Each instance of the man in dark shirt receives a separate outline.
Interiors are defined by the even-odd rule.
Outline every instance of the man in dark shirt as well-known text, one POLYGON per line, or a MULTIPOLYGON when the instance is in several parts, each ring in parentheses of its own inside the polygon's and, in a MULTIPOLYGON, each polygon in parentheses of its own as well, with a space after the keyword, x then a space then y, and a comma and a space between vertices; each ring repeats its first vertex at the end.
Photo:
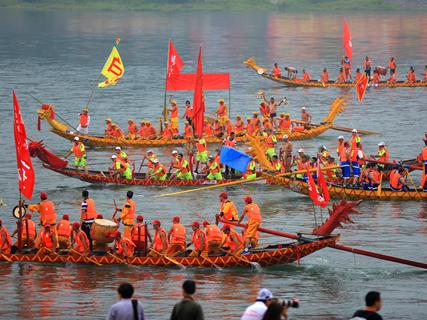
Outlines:
POLYGON ((186 280, 183 284, 183 300, 175 305, 173 309, 172 314, 170 320, 204 320, 204 317, 202 308, 199 304, 194 301, 192 296, 196 290, 196 285, 194 281, 190 280, 186 280))
POLYGON ((380 295, 380 293, 375 291, 369 291, 365 297, 366 306, 363 310, 359 310, 355 312, 352 319, 350 320, 383 320, 383 318, 377 313, 382 307, 383 302, 382 301, 380 295))

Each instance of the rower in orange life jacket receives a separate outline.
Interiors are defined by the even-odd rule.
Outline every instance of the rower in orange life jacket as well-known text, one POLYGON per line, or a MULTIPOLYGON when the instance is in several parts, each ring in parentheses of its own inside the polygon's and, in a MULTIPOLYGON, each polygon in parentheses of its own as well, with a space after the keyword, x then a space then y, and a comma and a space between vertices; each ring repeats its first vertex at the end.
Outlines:
POLYGON ((398 169, 393 169, 390 173, 390 186, 393 191, 408 191, 409 189, 407 185, 406 181, 404 177, 404 172, 405 170, 401 167, 398 169))
POLYGON ((126 201, 123 207, 120 211, 121 211, 121 214, 119 220, 120 222, 121 220, 124 226, 124 238, 132 239, 131 238, 131 233, 134 222, 136 209, 136 205, 134 201, 132 199, 134 194, 132 191, 128 191, 126 201))
POLYGON ((272 165, 274 169, 274 173, 279 174, 283 173, 284 171, 284 169, 280 160, 279 160, 277 155, 274 155, 271 160, 271 165, 272 165))
POLYGON ((227 134, 231 134, 229 133, 234 132, 234 129, 232 124, 230 120, 226 119, 228 120, 225 120, 225 130, 227 134))
POLYGON ((141 140, 142 139, 147 139, 148 137, 146 133, 146 124, 144 120, 141 120, 140 123, 140 128, 139 132, 141 140))
POLYGON ((339 73, 339 75, 336 81, 335 82, 335 83, 342 84, 346 82, 346 78, 345 76, 344 69, 342 68, 340 68, 339 73))
POLYGON ((121 234, 118 230, 115 234, 115 253, 120 256, 127 258, 133 257, 135 248, 135 245, 130 238, 124 237, 123 238, 121 234))
POLYGON ((376 70, 374 70, 374 73, 372 81, 375 84, 377 84, 381 82, 381 80, 379 72, 376 70))
POLYGON ((171 140, 173 136, 173 132, 169 124, 167 123, 169 122, 165 122, 165 126, 162 134, 162 139, 167 140, 171 140))
POLYGON ((185 125, 184 132, 184 136, 186 140, 191 140, 193 137, 193 129, 189 122, 186 122, 185 125))
POLYGON ((0 254, 6 254, 6 255, 10 254, 12 246, 12 239, 9 232, 6 227, 3 226, 2 220, 0 220, 0 254))
POLYGON ((136 139, 139 131, 137 125, 134 121, 133 119, 128 119, 128 132, 125 137, 128 139, 132 140, 136 139))
POLYGON ((280 78, 281 76, 281 71, 277 63, 274 63, 273 74, 274 77, 276 78, 280 78))
POLYGON ((427 66, 426 64, 424 71, 424 75, 423 82, 427 82, 427 66))
POLYGON ((380 182, 380 173, 376 168, 374 164, 370 163, 369 163, 363 171, 360 177, 360 181, 362 185, 364 190, 377 190, 378 187, 380 182))
POLYGON ((154 236, 152 244, 150 249, 152 249, 149 254, 150 257, 158 257, 160 253, 162 255, 166 254, 169 246, 168 237, 166 232, 162 227, 161 229, 161 224, 159 220, 155 220, 151 223, 153 224, 154 232, 154 236))
POLYGON ((244 236, 244 244, 245 248, 244 253, 249 253, 249 248, 255 248, 258 243, 258 229, 262 221, 261 211, 258 205, 254 203, 252 197, 247 196, 243 199, 246 204, 239 220, 239 225, 247 215, 248 221, 244 236))
POLYGON ((273 126, 271 122, 268 120, 270 119, 264 118, 263 122, 263 126, 264 130, 273 130, 273 126))
POLYGON ((362 74, 359 67, 358 69, 357 67, 355 78, 355 83, 357 83, 361 80, 362 74))
POLYGON ((228 109, 224 102, 224 99, 221 99, 218 101, 219 103, 216 114, 219 118, 221 126, 222 125, 224 125, 227 118, 228 109))
POLYGON ((49 251, 55 252, 58 246, 57 238, 55 234, 54 230, 52 230, 51 226, 47 224, 40 233, 38 238, 36 241, 36 248, 38 248, 40 252, 45 253, 49 253, 49 251))
POLYGON ((311 79, 311 77, 309 73, 304 69, 302 70, 303 74, 303 81, 305 82, 309 82, 311 79))
POLYGON ((242 236, 236 230, 232 229, 230 225, 224 225, 222 229, 221 229, 224 233, 225 237, 224 241, 223 239, 222 247, 226 250, 232 255, 239 255, 243 249, 244 245, 242 236))
POLYGON ((351 61, 348 56, 345 56, 343 60, 343 64, 345 80, 351 81, 352 80, 351 71, 351 61))
POLYGON ((235 132, 237 135, 242 134, 245 130, 245 126, 244 122, 239 114, 236 118, 235 128, 235 132))
POLYGON ((255 135, 257 134, 260 129, 260 120, 258 118, 258 113, 256 112, 253 113, 253 118, 251 120, 252 130, 253 130, 252 134, 255 135))
POLYGON ((80 169, 84 170, 86 174, 88 173, 87 166, 87 158, 85 145, 81 142, 79 137, 74 137, 73 144, 70 150, 66 156, 65 155, 65 159, 69 159, 67 158, 72 154, 74 154, 74 165, 76 170, 80 170, 80 169))
POLYGON ((285 114, 286 113, 281 113, 280 117, 278 119, 278 125, 279 129, 281 132, 286 131, 290 131, 292 126, 292 125, 289 113, 285 114))
POLYGON ((39 212, 40 214, 40 225, 42 226, 40 230, 41 232, 44 228, 44 226, 49 225, 53 228, 54 233, 56 234, 56 215, 55 206, 53 202, 47 199, 48 195, 44 192, 42 192, 41 194, 40 192, 40 197, 41 201, 37 204, 28 205, 28 209, 33 212, 39 212))
POLYGON ((204 120, 204 127, 203 132, 205 137, 212 137, 214 136, 214 132, 212 127, 210 123, 208 122, 210 121, 204 120))
POLYGON ((411 84, 416 82, 416 74, 413 67, 411 66, 408 73, 407 79, 407 83, 410 83, 411 84))
POLYGON ((270 116, 270 112, 268 104, 264 103, 266 102, 261 102, 260 105, 259 109, 261 114, 263 118, 266 118, 270 116))
POLYGON ((75 222, 72 224, 73 242, 73 246, 74 244, 73 250, 79 253, 83 256, 88 256, 90 252, 90 245, 89 240, 86 234, 82 229, 81 231, 81 226, 79 222, 75 222))
POLYGON ((365 74, 368 78, 369 79, 370 79, 371 73, 371 61, 368 56, 366 56, 364 62, 364 68, 365 74))
POLYGON ((200 224, 198 221, 194 221, 191 226, 193 231, 192 239, 191 243, 195 246, 194 247, 193 251, 188 255, 191 257, 205 256, 206 258, 208 255, 208 247, 207 238, 205 232, 201 229, 200 228, 200 224))
POLYGON ((122 129, 117 125, 113 123, 111 125, 111 134, 110 134, 112 138, 124 138, 124 134, 122 129))
POLYGON ((358 133, 357 129, 352 129, 352 134, 350 143, 350 147, 353 149, 355 148, 357 143, 361 143, 361 139, 358 133))
POLYGON ((420 186, 423 190, 423 191, 427 191, 427 139, 425 140, 424 141, 425 145, 421 152, 419 159, 422 161, 423 165, 423 171, 420 186))
POLYGON ((155 139, 156 137, 156 133, 157 135, 156 129, 152 126, 150 122, 147 121, 146 124, 145 131, 146 129, 146 134, 148 139, 155 139))
MULTIPOLYGON (((33 248, 35 243, 35 241, 37 234, 37 230, 35 222, 31 219, 32 217, 30 213, 27 213, 22 221, 21 232, 21 239, 23 248, 33 248)), ((12 238, 13 237, 18 233, 18 229, 12 234, 12 238)), ((18 247, 18 241, 12 245, 18 247)))
POLYGON ((79 116, 79 124, 77 128, 76 127, 77 131, 84 135, 86 135, 90 132, 88 130, 90 123, 90 115, 88 114, 88 110, 87 108, 83 108, 82 111, 79 116))
POLYGON ((214 122, 213 128, 214 134, 217 137, 222 137, 223 133, 223 129, 221 125, 219 120, 217 118, 214 122))
POLYGON ((110 137, 112 133, 112 129, 111 124, 112 124, 112 120, 111 118, 107 118, 105 121, 106 125, 106 127, 104 131, 104 136, 106 137, 110 137))
MULTIPOLYGON (((375 157, 376 159, 377 157, 380 162, 388 162, 389 160, 389 152, 387 148, 386 149, 385 144, 384 142, 380 142, 379 144, 378 142, 378 149, 377 154, 375 157)), ((382 168, 384 168, 385 164, 383 163, 379 163, 378 166, 382 168)))
POLYGON ((394 57, 391 57, 389 62, 390 76, 391 76, 396 73, 396 62, 394 57))
POLYGON ((252 119, 249 117, 246 118, 247 121, 245 129, 247 134, 251 136, 255 135, 254 134, 254 129, 252 123, 252 119))
POLYGON ((93 248, 92 245, 91 228, 97 216, 97 212, 95 202, 92 198, 89 198, 89 193, 87 190, 83 190, 82 193, 81 214, 80 215, 81 228, 83 232, 85 232, 86 236, 88 237, 90 245, 91 252, 93 248))
POLYGON ((147 247, 147 242, 149 235, 148 236, 148 231, 146 228, 146 224, 143 223, 144 218, 142 215, 138 215, 136 219, 137 223, 132 227, 131 234, 131 239, 132 241, 135 245, 135 249, 138 253, 138 257, 139 256, 143 253, 145 254, 147 247))
POLYGON ((69 249, 71 245, 71 233, 72 229, 71 224, 69 220, 69 215, 65 214, 64 214, 61 221, 58 223, 57 227, 57 231, 59 248, 62 249, 69 249))
POLYGON ((329 74, 327 68, 324 68, 321 76, 320 81, 321 83, 325 84, 329 82, 329 74))
POLYGON ((172 100, 171 102, 170 117, 170 124, 173 135, 177 135, 179 132, 178 128, 179 126, 179 111, 176 100, 172 100))
MULTIPOLYGON (((220 204, 220 215, 224 220, 233 221, 238 221, 238 213, 236 208, 234 204, 231 200, 228 199, 228 195, 226 192, 222 192, 219 196, 220 204)), ((230 227, 233 228, 233 226, 230 227)))
POLYGON ((180 218, 179 216, 175 216, 172 220, 173 224, 169 232, 169 246, 167 250, 167 256, 174 256, 185 251, 186 249, 186 230, 184 226, 180 223, 180 218))
POLYGON ((209 222, 205 220, 203 221, 204 231, 206 236, 208 255, 216 254, 220 253, 221 249, 222 239, 222 233, 218 226, 213 224, 209 224, 209 222))

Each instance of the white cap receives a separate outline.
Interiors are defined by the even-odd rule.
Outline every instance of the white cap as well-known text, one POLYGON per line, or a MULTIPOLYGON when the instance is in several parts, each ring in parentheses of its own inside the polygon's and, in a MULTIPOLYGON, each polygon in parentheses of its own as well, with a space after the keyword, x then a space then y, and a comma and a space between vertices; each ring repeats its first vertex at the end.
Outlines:
POLYGON ((381 142, 377 144, 379 145, 377 146, 385 146, 385 142, 381 142))
POLYGON ((120 151, 122 149, 118 146, 114 149, 120 151))
POLYGON ((286 133, 283 137, 283 139, 288 139, 289 138, 287 134, 286 133))
POLYGON ((273 298, 273 295, 271 291, 265 288, 259 290, 256 301, 264 301, 269 300, 273 298))
POLYGON ((302 149, 301 147, 299 150, 298 148, 298 153, 303 153, 304 151, 303 147, 302 149))
POLYGON ((159 160, 157 159, 153 159, 152 162, 156 164, 157 163, 159 163, 159 160))
POLYGON ((178 154, 178 151, 177 150, 173 150, 172 153, 173 154, 178 154))
POLYGON ((301 110, 306 110, 306 107, 302 107, 301 110))
POLYGON ((344 135, 343 137, 342 135, 338 137, 338 140, 342 139, 343 141, 344 139, 344 135))
POLYGON ((80 140, 79 137, 74 137, 74 141, 79 141, 80 140))
POLYGON ((324 150, 328 150, 326 146, 323 145, 322 147, 324 150))
POLYGON ((118 157, 116 155, 112 155, 111 158, 112 159, 116 159, 118 157))
POLYGON ((153 153, 153 151, 151 149, 147 151, 147 155, 149 153, 153 153))
POLYGON ((358 132, 357 129, 353 129, 352 132, 353 133, 357 133, 358 132))

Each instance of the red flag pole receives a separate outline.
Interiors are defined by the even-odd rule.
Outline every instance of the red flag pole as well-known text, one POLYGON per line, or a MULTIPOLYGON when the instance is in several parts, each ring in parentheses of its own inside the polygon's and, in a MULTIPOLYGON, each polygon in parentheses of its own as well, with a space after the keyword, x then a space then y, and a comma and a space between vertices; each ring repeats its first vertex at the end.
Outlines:
POLYGON ((231 118, 231 89, 229 86, 229 105, 228 116, 230 120, 231 118))
POLYGON ((171 39, 169 39, 168 48, 167 63, 165 77, 165 85, 164 96, 164 100, 163 117, 165 123, 168 119, 167 104, 166 106, 167 100, 167 80, 169 64, 170 54, 171 39))

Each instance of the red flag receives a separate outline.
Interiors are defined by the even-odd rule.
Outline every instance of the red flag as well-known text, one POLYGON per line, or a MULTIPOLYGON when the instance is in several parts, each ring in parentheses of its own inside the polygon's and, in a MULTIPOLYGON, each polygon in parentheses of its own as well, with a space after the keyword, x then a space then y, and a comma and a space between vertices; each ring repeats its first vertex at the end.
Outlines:
POLYGON ((20 191, 23 195, 31 200, 33 192, 35 179, 35 175, 28 147, 25 126, 21 114, 19 105, 14 90, 13 93, 14 115, 14 132, 16 151, 17 160, 18 176, 18 187, 20 191))
POLYGON ((329 190, 327 186, 327 184, 320 166, 320 162, 318 159, 317 165, 317 169, 318 185, 323 198, 325 202, 325 204, 321 206, 324 207, 328 204, 328 203, 330 199, 329 190))
MULTIPOLYGON (((171 91, 190 91, 194 90, 197 75, 193 73, 194 74, 179 74, 171 78, 166 80, 166 90, 171 91)), ((226 90, 230 88, 230 77, 229 73, 222 73, 220 74, 203 74, 203 90, 226 90)))
POLYGON ((367 88, 369 79, 368 78, 365 74, 363 74, 359 81, 355 84, 357 85, 355 86, 358 99, 359 102, 362 102, 365 92, 367 88))
POLYGON ((184 65, 184 64, 173 44, 172 40, 169 40, 168 62, 167 73, 167 80, 179 75, 180 71, 184 65))
POLYGON ((193 121, 195 128, 195 134, 202 137, 203 131, 205 106, 204 102, 203 89, 203 81, 202 58, 202 51, 200 47, 199 49, 198 62, 195 86, 194 90, 193 109, 194 110, 193 121))
POLYGON ((311 174, 307 168, 308 183, 309 193, 310 197, 315 205, 324 207, 327 205, 327 201, 320 195, 313 178, 311 174))
POLYGON ((352 44, 350 30, 346 19, 344 20, 343 35, 343 46, 345 53, 345 54, 350 60, 352 63, 352 44))

